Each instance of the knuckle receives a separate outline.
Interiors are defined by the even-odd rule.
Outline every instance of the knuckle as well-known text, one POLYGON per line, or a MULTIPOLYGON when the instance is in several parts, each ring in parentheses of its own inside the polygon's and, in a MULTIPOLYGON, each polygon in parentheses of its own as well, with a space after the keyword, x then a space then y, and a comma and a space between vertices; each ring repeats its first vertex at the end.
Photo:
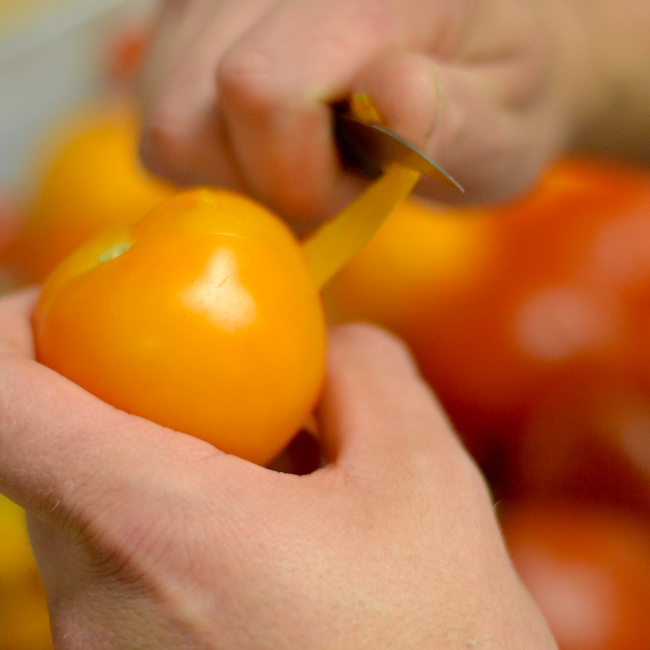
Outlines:
POLYGON ((187 120, 177 111, 160 103, 144 120, 141 128, 140 156, 144 165, 151 171, 159 176, 175 178, 183 168, 188 166, 191 157, 190 132, 187 120))
POLYGON ((225 105, 254 114, 262 114, 268 112, 281 105, 284 96, 282 79, 282 75, 269 57, 262 52, 251 49, 235 48, 224 56, 217 70, 217 81, 218 93, 225 105))
POLYGON ((448 474, 447 480, 448 486, 451 490, 462 498, 464 495, 466 503, 475 504, 490 504, 492 500, 490 492, 486 481, 481 471, 476 463, 469 453, 458 442, 457 449, 457 453, 449 455, 448 474))
POLYGON ((308 182, 296 183, 295 179, 300 178, 300 174, 291 167, 287 167, 286 171, 280 170, 276 177, 270 190, 273 194, 273 204, 279 213, 292 224, 295 228, 299 228, 300 224, 311 224, 315 220, 319 219, 325 199, 321 195, 318 187, 308 182))

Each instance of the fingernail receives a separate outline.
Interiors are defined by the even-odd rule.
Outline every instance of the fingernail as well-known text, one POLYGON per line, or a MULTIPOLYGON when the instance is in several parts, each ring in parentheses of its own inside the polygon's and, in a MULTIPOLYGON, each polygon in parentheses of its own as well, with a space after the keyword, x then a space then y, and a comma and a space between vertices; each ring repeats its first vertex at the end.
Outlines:
POLYGON ((437 69, 431 60, 426 62, 430 73, 431 87, 431 92, 434 96, 433 102, 435 105, 435 114, 434 119, 429 130, 426 134, 426 140, 430 139, 432 135, 435 131, 440 121, 444 103, 444 93, 441 79, 437 69))

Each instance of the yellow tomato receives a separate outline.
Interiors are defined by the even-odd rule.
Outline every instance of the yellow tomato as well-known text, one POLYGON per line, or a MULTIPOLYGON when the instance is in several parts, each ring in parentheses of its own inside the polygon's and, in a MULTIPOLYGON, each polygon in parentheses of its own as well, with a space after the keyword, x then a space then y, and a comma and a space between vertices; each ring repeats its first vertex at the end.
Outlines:
POLYGON ((108 228, 130 224, 142 218, 152 209, 173 195, 177 190, 153 177, 144 170, 138 159, 138 127, 135 114, 131 107, 121 104, 107 103, 73 115, 58 130, 44 157, 44 172, 27 226, 26 251, 29 280, 42 281, 54 267, 82 243, 108 228))
POLYGON ((38 359, 117 408, 205 440, 223 450, 261 464, 268 462, 281 450, 306 419, 317 397, 324 371, 325 325, 320 301, 299 246, 287 227, 264 208, 233 192, 202 189, 185 192, 163 204, 135 226, 105 234, 83 246, 58 267, 45 284, 34 319, 38 359))
POLYGON ((410 199, 400 204, 374 237, 334 279, 325 290, 324 295, 330 317, 339 322, 360 319, 373 321, 393 329, 402 336, 407 336, 409 326, 418 321, 418 315, 433 305, 439 308, 469 286, 474 286, 482 281, 485 273, 486 261, 495 249, 494 227, 491 221, 485 219, 483 212, 453 209, 422 200, 410 199))

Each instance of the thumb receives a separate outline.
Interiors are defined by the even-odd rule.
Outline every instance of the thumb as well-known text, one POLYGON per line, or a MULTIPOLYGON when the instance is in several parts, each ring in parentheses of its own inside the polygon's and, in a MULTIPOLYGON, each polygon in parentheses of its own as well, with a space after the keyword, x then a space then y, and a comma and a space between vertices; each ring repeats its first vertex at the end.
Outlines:
POLYGON ((367 94, 377 109, 383 123, 411 143, 422 149, 426 147, 440 117, 442 105, 442 95, 440 78, 432 62, 426 57, 410 53, 394 53, 380 58, 362 72, 355 83, 354 92, 367 94))
POLYGON ((514 63, 489 66, 474 66, 435 61, 424 55, 409 53, 394 53, 375 62, 362 73, 356 81, 354 92, 368 94, 386 125, 407 140, 420 148, 465 187, 465 194, 429 179, 423 179, 419 189, 438 200, 451 203, 488 202, 509 198, 527 187, 559 148, 559 135, 551 120, 545 120, 520 99, 522 71, 514 63))
MULTIPOLYGON (((125 495, 142 495, 174 485, 176 477, 187 478, 187 466, 196 467, 197 459, 215 456, 215 462, 229 458, 206 443, 177 433, 108 405, 67 379, 35 361, 33 337, 30 321, 37 293, 29 290, 0 300, 0 492, 60 531, 68 532, 90 513, 102 512, 109 516, 119 507, 124 511, 125 495)), ((192 476, 200 480, 199 473, 194 469, 192 476)))
POLYGON ((328 372, 318 416, 319 429, 327 457, 338 467, 356 475, 377 478, 388 472, 394 480, 396 473, 418 471, 425 465, 447 463, 451 455, 458 458, 466 456, 444 413, 420 375, 406 347, 395 337, 374 326, 355 324, 335 328, 331 331, 328 355, 328 372))

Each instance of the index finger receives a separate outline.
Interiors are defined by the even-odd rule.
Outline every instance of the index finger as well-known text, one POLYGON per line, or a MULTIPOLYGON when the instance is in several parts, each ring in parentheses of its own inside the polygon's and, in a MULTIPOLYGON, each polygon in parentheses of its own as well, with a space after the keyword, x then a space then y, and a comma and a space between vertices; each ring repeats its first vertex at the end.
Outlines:
POLYGON ((328 104, 351 92, 356 76, 384 51, 406 47, 408 37, 405 3, 381 2, 350 2, 346 0, 291 0, 280 5, 237 41, 224 56, 218 71, 218 92, 233 149, 253 194, 294 221, 320 217, 324 206, 332 207, 332 196, 337 195, 343 204, 360 188, 359 179, 341 171, 335 144, 331 136, 331 114, 328 104))

